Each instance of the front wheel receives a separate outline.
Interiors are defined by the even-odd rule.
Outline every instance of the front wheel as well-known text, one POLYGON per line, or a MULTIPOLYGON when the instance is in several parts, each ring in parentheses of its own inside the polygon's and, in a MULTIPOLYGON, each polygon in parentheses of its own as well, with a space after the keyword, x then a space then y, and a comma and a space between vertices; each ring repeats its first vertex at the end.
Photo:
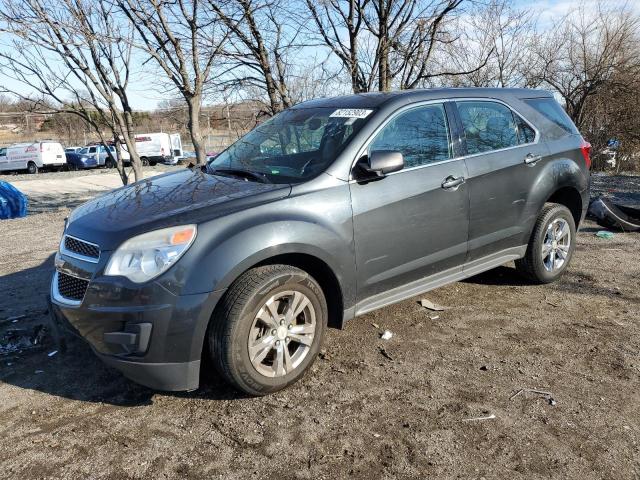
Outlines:
POLYGON ((314 361, 320 348, 328 317, 325 297, 318 283, 304 271, 287 265, 268 265, 247 271, 235 281, 225 294, 213 317, 209 335, 210 348, 215 366, 228 382, 237 388, 251 395, 263 395, 280 390, 299 380, 314 361))
POLYGON ((576 235, 575 221, 570 211, 563 205, 551 203, 547 203, 540 213, 533 230, 525 257, 516 261, 516 269, 529 279, 537 283, 549 283, 558 279, 565 271, 571 259, 575 249, 576 235))

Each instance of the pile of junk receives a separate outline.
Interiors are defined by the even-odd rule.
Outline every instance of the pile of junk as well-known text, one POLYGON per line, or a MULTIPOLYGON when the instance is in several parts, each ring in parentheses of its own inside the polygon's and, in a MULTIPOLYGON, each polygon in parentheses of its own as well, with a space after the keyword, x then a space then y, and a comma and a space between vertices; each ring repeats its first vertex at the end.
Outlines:
POLYGON ((613 202, 601 196, 591 201, 588 211, 588 215, 594 219, 599 225, 608 229, 626 232, 633 232, 640 231, 640 208, 636 208, 613 203, 613 202))

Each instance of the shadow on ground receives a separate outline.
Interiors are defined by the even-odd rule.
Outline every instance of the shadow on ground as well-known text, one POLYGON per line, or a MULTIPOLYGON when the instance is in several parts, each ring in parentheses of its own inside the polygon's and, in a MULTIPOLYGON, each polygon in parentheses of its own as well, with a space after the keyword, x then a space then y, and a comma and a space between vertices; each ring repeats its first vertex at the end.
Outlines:
POLYGON ((95 196, 101 192, 94 192, 90 193, 84 192, 80 194, 64 194, 64 201, 61 203, 60 194, 46 194, 36 195, 32 194, 28 195, 29 205, 28 214, 33 214, 46 213, 59 210, 62 207, 72 209, 82 204, 95 197, 95 196))
MULTIPOLYGON (((105 365, 95 356, 87 343, 61 330, 61 341, 57 338, 56 329, 49 315, 46 298, 49 292, 49 284, 53 270, 53 254, 40 265, 0 277, 0 336, 9 329, 28 329, 41 324, 45 327, 46 333, 39 345, 13 354, 0 356, 0 381, 21 388, 79 401, 103 403, 120 406, 131 407, 151 404, 154 395, 158 392, 136 384, 122 376, 119 372, 105 365), (15 322, 6 318, 16 317, 15 312, 23 312, 15 322)), ((201 371, 201 388, 192 392, 166 392, 177 397, 229 400, 247 398, 226 385, 206 360, 201 371)))

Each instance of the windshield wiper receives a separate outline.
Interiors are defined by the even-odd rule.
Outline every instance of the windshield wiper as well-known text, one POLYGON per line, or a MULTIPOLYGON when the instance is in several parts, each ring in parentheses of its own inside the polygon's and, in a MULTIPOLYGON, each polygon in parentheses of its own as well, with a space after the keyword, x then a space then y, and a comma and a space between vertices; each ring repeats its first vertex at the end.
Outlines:
POLYGON ((221 168, 211 168, 209 173, 213 175, 217 174, 235 176, 247 180, 252 179, 259 182, 267 184, 273 183, 264 175, 266 174, 262 174, 248 170, 237 168, 233 168, 223 167, 221 168))

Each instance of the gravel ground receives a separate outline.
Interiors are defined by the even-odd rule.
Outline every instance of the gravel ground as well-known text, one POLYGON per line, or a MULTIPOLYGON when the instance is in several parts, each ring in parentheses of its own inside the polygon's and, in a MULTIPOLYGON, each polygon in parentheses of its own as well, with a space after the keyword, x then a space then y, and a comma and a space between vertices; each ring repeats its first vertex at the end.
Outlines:
MULTIPOLYGON (((321 356, 301 382, 280 393, 264 398, 246 398, 226 386, 208 370, 199 391, 182 394, 158 393, 134 384, 101 364, 81 341, 70 340, 67 352, 47 356, 58 348, 50 334, 33 348, 0 356, 0 468, 3 478, 238 478, 436 478, 535 479, 539 478, 620 479, 640 478, 640 262, 640 233, 618 233, 611 241, 594 237, 597 225, 586 221, 578 237, 578 247, 569 271, 559 283, 537 287, 523 282, 509 265, 431 292, 425 297, 451 308, 437 314, 421 308, 418 297, 352 320, 343 331, 329 330, 321 356), (551 392, 551 397, 529 392, 515 393, 527 388, 551 392), (385 328, 395 334, 388 342, 378 338, 385 328)), ((0 338, 11 329, 21 328, 29 332, 46 321, 46 294, 66 206, 0 224, 0 338)), ((595 191, 614 190, 631 202, 638 200, 637 177, 594 177, 595 191)))

